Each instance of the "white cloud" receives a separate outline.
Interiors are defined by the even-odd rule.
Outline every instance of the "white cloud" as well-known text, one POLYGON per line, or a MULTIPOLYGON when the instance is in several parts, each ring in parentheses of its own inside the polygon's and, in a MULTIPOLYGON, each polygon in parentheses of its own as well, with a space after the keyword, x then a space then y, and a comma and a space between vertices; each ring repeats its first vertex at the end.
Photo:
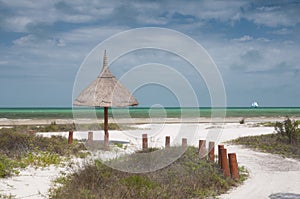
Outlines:
POLYGON ((19 38, 13 41, 13 44, 19 46, 29 45, 33 43, 32 42, 35 40, 35 36, 30 34, 31 35, 27 35, 19 38))
POLYGON ((128 29, 128 27, 122 26, 91 26, 89 27, 85 27, 79 28, 66 32, 59 34, 59 37, 65 41, 67 43, 73 44, 88 45, 91 43, 93 43, 95 47, 95 45, 111 36, 127 29, 128 29))
POLYGON ((286 35, 291 34, 291 30, 286 28, 280 28, 282 29, 278 29, 271 32, 273 34, 282 35, 286 35))
POLYGON ((8 18, 4 20, 5 25, 7 28, 9 30, 17 32, 24 32, 26 28, 25 28, 28 24, 32 23, 33 20, 28 17, 24 16, 19 16, 12 18, 8 18))
POLYGON ((37 1, 39 2, 26 1, 21 3, 15 0, 6 1, 3 3, 10 11, 10 15, 2 15, 4 29, 20 32, 29 32, 28 26, 35 26, 41 24, 52 25, 57 22, 64 22, 77 24, 80 23, 103 23, 124 24, 136 26, 145 25, 171 25, 175 22, 194 23, 205 22, 209 23, 212 19, 223 22, 227 22, 231 25, 242 19, 246 19, 255 23, 272 27, 283 26, 293 26, 300 22, 300 19, 297 14, 299 11, 299 6, 292 4, 280 4, 273 6, 264 6, 256 7, 258 3, 244 0, 230 1, 213 1, 207 0, 201 1, 197 1, 188 4, 181 1, 150 2, 146 1, 138 2, 128 2, 124 3, 117 1, 107 2, 91 1, 87 2, 82 0, 70 1, 37 1), (174 19, 175 14, 181 15, 181 17, 174 19))
POLYGON ((0 63, 0 65, 6 65, 10 62, 5 60, 3 60, 5 61, 1 60, 0 63))
POLYGON ((247 41, 251 41, 253 38, 254 37, 247 35, 245 35, 241 37, 236 39, 232 39, 235 41, 243 42, 247 41))
POLYGON ((299 19, 298 14, 300 11, 300 7, 298 3, 294 3, 281 3, 276 6, 265 6, 259 7, 253 10, 249 10, 243 17, 254 22, 254 23, 264 25, 271 27, 290 26, 294 26, 298 23, 300 23, 300 17, 299 19))

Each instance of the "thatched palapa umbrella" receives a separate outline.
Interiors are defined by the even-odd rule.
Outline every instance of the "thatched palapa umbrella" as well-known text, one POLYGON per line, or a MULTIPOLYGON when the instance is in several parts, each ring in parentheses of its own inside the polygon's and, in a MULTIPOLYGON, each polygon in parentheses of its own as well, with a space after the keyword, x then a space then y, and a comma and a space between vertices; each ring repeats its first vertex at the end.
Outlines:
POLYGON ((77 106, 103 107, 104 107, 104 130, 105 134, 104 137, 104 141, 105 149, 108 149, 109 138, 108 127, 108 107, 116 107, 133 106, 138 105, 138 102, 131 94, 115 77, 109 70, 107 58, 105 49, 103 60, 103 67, 101 72, 97 78, 86 88, 85 88, 75 100, 73 104, 77 106))

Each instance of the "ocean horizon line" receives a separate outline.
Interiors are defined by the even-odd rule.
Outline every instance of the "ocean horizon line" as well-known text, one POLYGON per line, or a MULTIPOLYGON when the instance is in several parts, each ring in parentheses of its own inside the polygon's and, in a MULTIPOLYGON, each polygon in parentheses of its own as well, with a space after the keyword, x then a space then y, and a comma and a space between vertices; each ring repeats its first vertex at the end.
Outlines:
MULTIPOLYGON (((173 106, 160 107, 142 106, 127 106, 125 107, 110 107, 108 108, 121 109, 128 109, 126 108, 135 109, 160 109, 174 109, 183 108, 189 109, 196 108, 200 109, 201 108, 210 109, 214 108, 219 109, 224 109, 222 108, 231 109, 233 108, 238 109, 240 108, 245 109, 243 108, 250 109, 257 109, 276 108, 285 108, 283 109, 292 108, 300 108, 300 106, 261 106, 257 107, 245 106, 231 106, 221 107, 215 106, 217 107, 205 106, 194 107, 192 106, 181 107, 173 106)), ((45 107, 47 106, 35 107, 31 107, 27 106, 21 107, 23 106, 17 107, 0 107, 0 109, 88 109, 95 108, 95 107, 79 106, 69 107, 64 107, 56 106, 58 107, 53 106, 45 107)), ((100 109, 104 107, 96 107, 96 108, 96 109, 100 109)))

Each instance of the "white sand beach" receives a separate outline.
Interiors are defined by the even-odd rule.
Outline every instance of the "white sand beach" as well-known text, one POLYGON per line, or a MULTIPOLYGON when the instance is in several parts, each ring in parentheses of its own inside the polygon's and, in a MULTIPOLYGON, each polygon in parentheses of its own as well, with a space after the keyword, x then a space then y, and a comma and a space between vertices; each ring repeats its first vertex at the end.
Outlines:
MULTIPOLYGON (((250 171, 250 176, 248 180, 240 186, 229 191, 230 192, 219 197, 221 198, 270 198, 274 196, 287 196, 291 194, 296 197, 300 197, 300 162, 296 160, 283 158, 277 155, 273 155, 254 151, 238 146, 225 145, 229 153, 234 152, 237 154, 237 159, 240 166, 244 166, 250 171)), ((128 142, 126 150, 129 153, 142 147, 142 134, 147 133, 149 141, 149 147, 163 147, 165 143, 165 136, 171 136, 171 145, 177 145, 181 144, 181 138, 188 138, 188 144, 198 146, 198 139, 204 139, 208 141, 214 141, 218 144, 239 137, 251 135, 269 134, 274 132, 274 127, 268 127, 258 126, 251 122, 245 124, 233 123, 227 123, 222 126, 221 124, 199 123, 187 123, 181 124, 177 123, 159 124, 142 124, 136 125, 137 129, 131 130, 118 131, 114 130, 110 131, 110 140, 128 142)), ((60 168, 50 167, 43 169, 38 169, 28 168, 21 171, 20 175, 5 179, 0 179, 0 193, 16 195, 19 198, 46 198, 48 190, 51 186, 51 180, 55 179, 59 175, 60 171, 67 171, 71 168, 60 168)), ((88 133, 74 131, 74 139, 87 139, 88 133)), ((57 133, 39 133, 43 136, 59 135, 68 136, 68 132, 61 132, 57 133)), ((103 140, 103 135, 102 130, 94 133, 94 140, 103 140)), ((101 155, 105 159, 116 156, 116 151, 110 153, 106 152, 101 155)), ((277 118, 277 122, 282 120, 277 118)))

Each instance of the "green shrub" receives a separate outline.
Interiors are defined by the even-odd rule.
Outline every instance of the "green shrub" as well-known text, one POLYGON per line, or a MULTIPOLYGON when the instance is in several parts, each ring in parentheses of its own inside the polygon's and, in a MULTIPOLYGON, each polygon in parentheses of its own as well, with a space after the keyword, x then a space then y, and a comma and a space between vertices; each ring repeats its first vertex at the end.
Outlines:
POLYGON ((13 174, 17 174, 20 172, 15 168, 22 166, 22 164, 8 158, 2 155, 0 155, 0 178, 2 178, 10 176, 13 174))
POLYGON ((280 135, 282 140, 287 140, 289 144, 295 144, 299 142, 300 142, 300 134, 299 123, 298 121, 290 120, 291 119, 287 117, 287 118, 285 121, 281 122, 276 122, 275 125, 275 131, 280 135))
POLYGON ((243 117, 239 122, 240 124, 244 124, 245 123, 245 119, 243 117))
POLYGON ((140 175, 131 175, 133 176, 126 177, 122 179, 121 180, 120 182, 126 186, 129 188, 127 189, 134 189, 139 192, 139 194, 146 191, 147 189, 151 189, 151 190, 158 186, 157 183, 154 182, 149 179, 149 177, 140 175))

